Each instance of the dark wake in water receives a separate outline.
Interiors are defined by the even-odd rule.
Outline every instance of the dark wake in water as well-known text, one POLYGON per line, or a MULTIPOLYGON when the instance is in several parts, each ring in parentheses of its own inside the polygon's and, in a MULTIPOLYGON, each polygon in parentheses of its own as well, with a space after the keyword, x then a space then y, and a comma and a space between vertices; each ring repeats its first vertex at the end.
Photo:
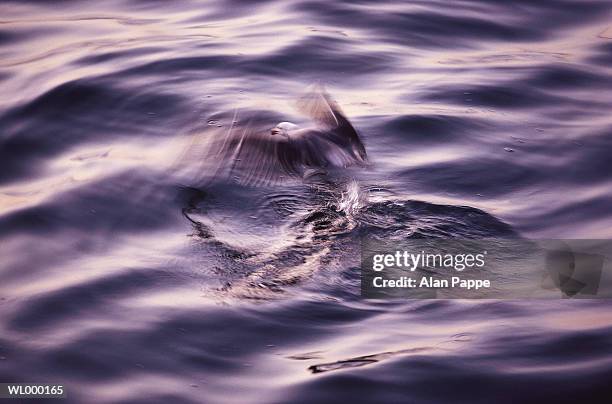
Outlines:
MULTIPOLYGON (((266 299, 284 291, 283 286, 292 285, 308 280, 319 268, 336 268, 336 276, 346 270, 358 271, 361 239, 366 236, 389 241, 400 241, 410 238, 515 238, 519 236, 511 227, 484 212, 474 208, 437 205, 424 202, 389 198, 389 192, 377 187, 360 186, 356 179, 343 180, 326 180, 304 185, 297 185, 278 194, 278 188, 257 190, 234 186, 225 183, 206 191, 193 188, 183 189, 182 196, 187 203, 183 212, 194 228, 193 236, 201 247, 215 250, 218 257, 223 257, 216 275, 224 282, 223 290, 243 298, 266 299), (263 194, 260 205, 246 202, 253 199, 254 191, 263 194), (384 194, 384 201, 370 202, 378 194, 384 194)), ((354 298, 358 298, 358 290, 354 290, 354 298)))

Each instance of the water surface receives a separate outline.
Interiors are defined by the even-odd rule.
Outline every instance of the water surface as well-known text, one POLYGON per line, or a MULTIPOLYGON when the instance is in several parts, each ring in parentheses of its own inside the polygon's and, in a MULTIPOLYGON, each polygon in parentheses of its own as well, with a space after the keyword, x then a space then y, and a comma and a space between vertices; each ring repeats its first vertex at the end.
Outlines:
POLYGON ((10 382, 57 382, 67 385, 68 402, 252 403, 361 401, 366 402, 595 402, 595 393, 610 395, 612 318, 607 301, 369 301, 359 297, 359 239, 366 234, 389 240, 417 237, 610 238, 612 225, 611 10, 609 1, 418 1, 408 2, 288 1, 164 2, 143 0, 100 2, 5 1, 0 8, 0 380, 10 382), (366 170, 351 170, 324 183, 252 188, 230 182, 201 186, 197 141, 230 128, 234 112, 259 118, 262 124, 301 120, 292 103, 313 82, 323 82, 361 134, 372 163, 366 170))

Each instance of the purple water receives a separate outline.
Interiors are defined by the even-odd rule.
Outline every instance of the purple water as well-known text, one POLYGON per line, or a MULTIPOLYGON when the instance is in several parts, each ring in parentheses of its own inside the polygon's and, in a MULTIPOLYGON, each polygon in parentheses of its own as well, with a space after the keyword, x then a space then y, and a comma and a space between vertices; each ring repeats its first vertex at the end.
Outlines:
POLYGON ((166 2, 121 0, 105 2, 3 1, 0 10, 0 382, 55 382, 67 385, 67 403, 466 402, 608 402, 612 377, 612 305, 606 300, 574 301, 363 300, 359 293, 359 241, 364 234, 392 240, 407 237, 444 237, 609 238, 612 234, 612 34, 610 1, 415 1, 411 2, 287 1, 166 2), (362 136, 372 165, 328 186, 245 187, 232 183, 198 187, 198 140, 229 128, 235 111, 273 123, 300 119, 292 105, 307 85, 323 82, 362 136))

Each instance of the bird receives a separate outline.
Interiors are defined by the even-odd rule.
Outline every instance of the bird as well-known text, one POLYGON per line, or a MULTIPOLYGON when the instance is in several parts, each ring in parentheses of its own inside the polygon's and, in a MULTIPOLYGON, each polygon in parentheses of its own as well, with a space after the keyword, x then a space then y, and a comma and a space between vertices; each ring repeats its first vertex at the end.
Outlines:
POLYGON ((263 186, 281 183, 296 178, 304 179, 316 175, 325 175, 330 169, 354 166, 367 166, 368 159, 365 147, 358 133, 339 107, 321 85, 297 99, 296 108, 312 122, 309 126, 303 127, 291 122, 283 121, 272 127, 255 128, 248 124, 242 129, 232 127, 225 136, 219 136, 210 142, 206 158, 215 162, 214 176, 226 173, 240 184, 250 186, 263 186))

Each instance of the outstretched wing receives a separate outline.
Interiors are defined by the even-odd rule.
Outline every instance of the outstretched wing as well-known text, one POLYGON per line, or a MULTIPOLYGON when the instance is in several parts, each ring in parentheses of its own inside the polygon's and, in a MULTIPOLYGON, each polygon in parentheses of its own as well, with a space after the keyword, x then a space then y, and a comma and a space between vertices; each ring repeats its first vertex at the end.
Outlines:
POLYGON ((333 139, 333 135, 328 132, 315 129, 304 129, 291 132, 291 146, 300 154, 300 162, 306 167, 327 167, 331 166, 338 167, 346 167, 356 164, 355 158, 350 148, 341 147, 333 139))
POLYGON ((356 130, 342 112, 339 106, 329 95, 321 85, 317 85, 297 101, 297 106, 298 110, 312 119, 320 129, 319 133, 324 134, 328 140, 345 149, 352 158, 353 162, 364 163, 368 160, 365 148, 356 130))
POLYGON ((338 106, 325 91, 323 87, 317 84, 312 90, 305 94, 297 100, 296 104, 297 110, 309 117, 323 130, 331 130, 337 128, 340 124, 338 119, 338 115, 342 115, 338 106))
POLYGON ((270 134, 270 129, 249 123, 243 127, 235 127, 223 137, 217 139, 211 145, 205 159, 210 161, 215 169, 212 177, 228 176, 233 180, 243 185, 256 186, 272 185, 290 180, 301 175, 300 153, 288 142, 286 137, 270 134))

